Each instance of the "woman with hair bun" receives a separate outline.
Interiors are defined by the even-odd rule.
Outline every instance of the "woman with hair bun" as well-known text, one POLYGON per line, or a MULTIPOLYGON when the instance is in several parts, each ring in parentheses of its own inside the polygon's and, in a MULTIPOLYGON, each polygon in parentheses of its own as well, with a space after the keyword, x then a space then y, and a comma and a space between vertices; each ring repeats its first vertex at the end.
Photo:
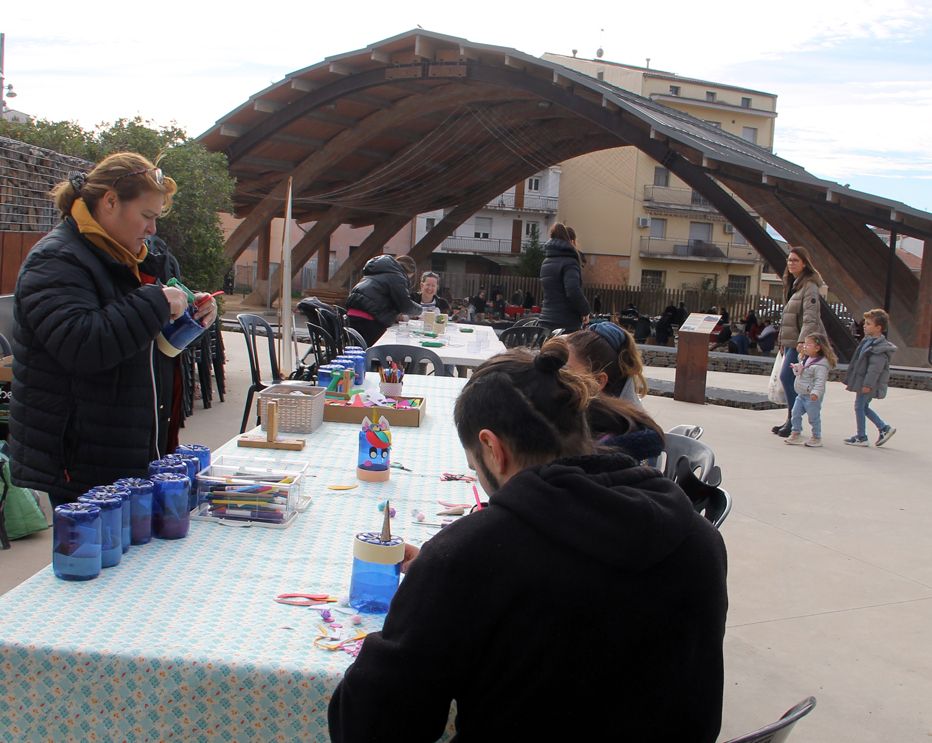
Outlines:
POLYGON ((589 304, 582 291, 581 264, 580 254, 575 247, 575 232, 561 223, 555 223, 550 232, 550 240, 544 245, 545 259, 541 265, 540 276, 544 296, 541 309, 540 325, 550 329, 561 328, 568 332, 579 329, 587 319, 590 312, 589 304))
POLYGON ((720 729, 723 685, 722 645, 727 606, 725 547, 719 534, 694 508, 676 483, 622 453, 595 453, 586 413, 597 388, 591 379, 567 368, 568 350, 564 344, 547 344, 538 355, 515 348, 485 362, 467 382, 455 405, 454 421, 468 460, 490 498, 488 505, 440 530, 419 550, 407 547, 407 574, 393 599, 382 630, 370 634, 333 695, 329 709, 329 733, 334 743, 363 740, 435 740, 442 736, 452 699, 457 701, 456 738, 464 740, 601 740, 623 720, 625 739, 714 742, 720 729), (568 588, 574 596, 596 599, 599 608, 573 624, 572 637, 564 641, 569 614, 561 608, 568 588))
MULTIPOLYGON (((47 491, 54 506, 75 499, 93 486, 108 484, 121 477, 146 475, 148 462, 165 452, 159 449, 166 437, 164 409, 171 401, 159 398, 159 352, 156 341, 163 327, 186 312, 189 298, 181 289, 160 285, 161 267, 149 254, 145 241, 156 233, 156 220, 169 211, 177 184, 144 156, 119 152, 104 159, 89 173, 77 173, 56 186, 51 194, 63 220, 31 250, 21 268, 15 290, 13 344, 14 355, 10 431, 12 478, 19 485, 47 491)), ((195 318, 206 327, 214 322, 217 307, 210 295, 199 294, 195 318)))

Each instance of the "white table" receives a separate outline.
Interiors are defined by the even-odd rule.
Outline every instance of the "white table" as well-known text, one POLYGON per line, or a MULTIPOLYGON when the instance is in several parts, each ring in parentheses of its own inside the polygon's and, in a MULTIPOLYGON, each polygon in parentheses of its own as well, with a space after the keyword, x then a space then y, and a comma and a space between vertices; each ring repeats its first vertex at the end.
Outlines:
POLYGON ((445 344, 440 347, 427 347, 437 354, 447 366, 477 367, 492 356, 507 350, 490 325, 467 325, 449 324, 444 334, 434 338, 426 337, 418 333, 419 323, 412 321, 409 326, 409 336, 399 338, 399 325, 391 326, 373 346, 404 344, 418 347, 422 341, 436 341, 445 344), (473 332, 463 332, 464 328, 473 332))
MULTIPOLYGON (((288 529, 240 528, 196 521, 186 539, 132 547, 120 563, 86 584, 56 580, 50 566, 0 598, 0 740, 172 740, 205 742, 235 740, 328 742, 326 706, 352 657, 313 646, 321 616, 311 609, 277 604, 272 598, 282 592, 348 593, 354 533, 380 529, 379 501, 389 498, 398 511, 392 529, 417 545, 437 530, 412 518, 415 507, 437 521, 438 499, 468 503, 473 497, 470 483, 440 481, 442 472, 468 473, 465 457, 452 422, 453 403, 466 380, 413 375, 405 380, 405 390, 427 396, 426 418, 418 428, 394 427, 392 459, 409 470, 392 470, 389 482, 368 483, 355 480, 359 424, 326 423, 305 438, 308 444, 302 452, 274 452, 285 461, 307 463, 312 504, 288 529), (327 488, 333 485, 358 485, 347 492, 327 488)), ((269 456, 265 450, 237 448, 234 438, 213 455, 269 456)), ((380 630, 384 615, 366 615, 362 627, 367 631, 380 630)))

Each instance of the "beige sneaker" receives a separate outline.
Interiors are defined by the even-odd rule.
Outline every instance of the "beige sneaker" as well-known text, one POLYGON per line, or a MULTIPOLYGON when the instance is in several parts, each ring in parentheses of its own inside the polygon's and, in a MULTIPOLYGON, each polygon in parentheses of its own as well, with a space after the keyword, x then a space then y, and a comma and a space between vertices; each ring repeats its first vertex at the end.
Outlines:
POLYGON ((822 442, 820 438, 813 436, 804 442, 804 446, 814 448, 822 447, 822 442))
POLYGON ((785 443, 789 445, 802 445, 804 442, 801 433, 793 431, 785 440, 785 443))

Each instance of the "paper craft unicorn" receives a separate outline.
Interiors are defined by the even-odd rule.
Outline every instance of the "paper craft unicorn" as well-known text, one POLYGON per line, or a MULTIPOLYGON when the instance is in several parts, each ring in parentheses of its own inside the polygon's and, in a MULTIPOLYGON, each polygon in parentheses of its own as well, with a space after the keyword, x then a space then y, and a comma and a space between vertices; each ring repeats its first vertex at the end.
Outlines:
POLYGON ((389 474, 392 437, 389 421, 382 415, 377 422, 373 422, 367 417, 363 418, 359 435, 359 444, 357 466, 357 476, 361 479, 373 481, 388 480, 389 474))

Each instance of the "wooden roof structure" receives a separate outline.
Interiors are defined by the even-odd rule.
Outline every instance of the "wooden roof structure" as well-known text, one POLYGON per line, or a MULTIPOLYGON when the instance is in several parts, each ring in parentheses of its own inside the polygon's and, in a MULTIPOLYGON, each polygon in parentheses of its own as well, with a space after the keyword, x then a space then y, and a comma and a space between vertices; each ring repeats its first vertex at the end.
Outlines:
POLYGON ((711 202, 751 243, 775 271, 783 273, 785 255, 744 205, 758 213, 792 244, 806 245, 832 288, 852 310, 889 304, 894 323, 894 341, 917 349, 929 347, 932 334, 932 251, 928 251, 918 279, 868 226, 932 242, 932 214, 814 177, 802 167, 691 116, 556 64, 510 49, 417 29, 299 70, 251 97, 198 138, 208 149, 225 152, 237 183, 234 200, 237 215, 244 218, 227 242, 226 255, 233 260, 282 213, 288 178, 293 178, 294 216, 300 222, 315 222, 292 252, 295 275, 341 224, 372 227, 371 234, 329 281, 337 287, 417 214, 443 208, 447 214, 413 248, 411 254, 420 263, 463 222, 501 192, 543 168, 582 154, 618 146, 634 146, 651 156, 711 202))

